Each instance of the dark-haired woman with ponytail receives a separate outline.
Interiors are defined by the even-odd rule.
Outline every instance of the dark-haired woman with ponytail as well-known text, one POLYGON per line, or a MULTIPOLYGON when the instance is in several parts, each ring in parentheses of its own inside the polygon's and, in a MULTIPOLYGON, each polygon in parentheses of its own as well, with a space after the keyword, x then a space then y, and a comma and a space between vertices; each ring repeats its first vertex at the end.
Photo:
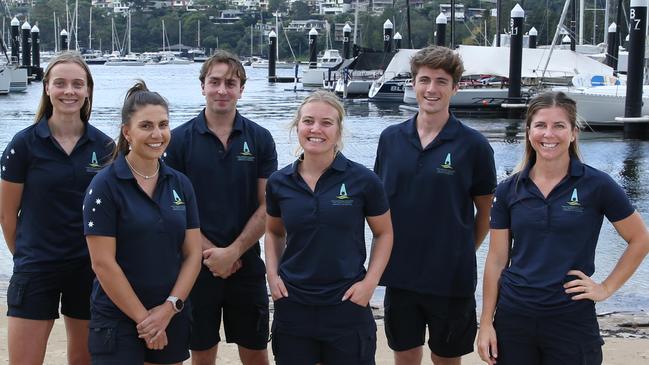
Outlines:
POLYGON ((94 278, 83 233, 81 208, 85 190, 94 176, 109 159, 114 141, 89 123, 93 97, 93 80, 87 65, 77 53, 65 52, 51 60, 44 74, 42 95, 34 124, 17 133, 6 147, 1 159, 0 208, 0 221, 7 246, 13 257, 13 272, 7 292, 8 340, 9 364, 43 364, 48 338, 55 320, 59 316, 59 308, 64 317, 67 339, 67 355, 70 364, 88 364, 90 360, 87 348, 90 292, 94 278))
POLYGON ((168 105, 165 99, 157 93, 149 91, 143 81, 138 81, 127 93, 122 110, 122 124, 113 162, 94 178, 86 193, 83 211, 85 233, 94 271, 97 277, 93 286, 89 346, 94 365, 121 364, 178 364, 189 358, 190 319, 188 305, 184 304, 199 272, 201 263, 200 234, 197 207, 192 186, 187 177, 165 165, 160 158, 170 141, 168 105))
POLYGON ((536 364, 540 365, 565 364, 598 365, 602 363, 602 343, 594 303, 605 300, 615 293, 633 274, 649 251, 649 235, 640 215, 633 207, 622 188, 605 173, 583 163, 579 155, 576 104, 562 92, 537 95, 530 103, 527 111, 524 155, 516 173, 498 185, 491 210, 490 241, 484 276, 483 306, 477 343, 480 357, 487 363, 503 365, 536 364), (591 278, 595 270, 595 249, 604 217, 610 221, 620 236, 628 245, 610 274, 600 283, 591 278))

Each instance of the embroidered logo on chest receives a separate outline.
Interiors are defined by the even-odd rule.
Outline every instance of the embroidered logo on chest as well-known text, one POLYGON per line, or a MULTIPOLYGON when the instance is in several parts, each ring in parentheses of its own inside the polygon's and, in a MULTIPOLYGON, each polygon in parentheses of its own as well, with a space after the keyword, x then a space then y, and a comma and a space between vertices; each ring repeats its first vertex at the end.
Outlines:
POLYGON ((342 183, 340 187, 339 193, 336 197, 335 199, 331 200, 332 205, 337 206, 349 206, 353 205, 354 200, 348 195, 345 183, 342 183))
POLYGON ((251 152, 248 144, 246 140, 243 144, 242 150, 237 156, 237 161, 248 162, 253 162, 255 161, 255 157, 251 152))
POLYGON ((452 160, 451 153, 449 152, 444 160, 437 169, 437 174, 453 175, 455 174, 455 170, 452 164, 452 160))
POLYGON ((177 190, 173 189, 172 188, 173 202, 171 206, 171 209, 177 211, 184 211, 186 210, 185 203, 176 191, 177 190))
POLYGON ((89 164, 86 167, 86 171, 92 173, 96 173, 101 169, 101 165, 99 163, 96 152, 94 151, 93 150, 90 160, 89 164))
POLYGON ((566 212, 573 212, 582 213, 584 209, 582 205, 579 200, 578 192, 577 188, 574 188, 569 201, 568 201, 562 206, 562 210, 566 212))

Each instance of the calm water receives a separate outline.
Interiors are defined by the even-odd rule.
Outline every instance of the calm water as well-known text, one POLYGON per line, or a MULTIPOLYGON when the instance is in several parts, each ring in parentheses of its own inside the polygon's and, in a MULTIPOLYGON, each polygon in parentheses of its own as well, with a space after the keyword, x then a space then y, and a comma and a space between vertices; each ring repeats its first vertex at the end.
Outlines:
MULTIPOLYGON (((111 136, 118 135, 119 111, 125 93, 137 77, 144 79, 152 90, 160 92, 171 102, 171 126, 176 126, 194 116, 201 110, 204 101, 198 79, 200 64, 128 67, 90 66, 96 83, 92 123, 111 136)), ((581 137, 583 157, 587 163, 610 174, 625 189, 645 221, 649 221, 649 157, 649 142, 624 141, 618 133, 598 133, 584 132, 581 137)), ((266 70, 248 69, 249 79, 238 109, 245 115, 270 130, 276 140, 280 167, 293 161, 296 138, 288 133, 288 125, 298 104, 307 94, 303 92, 292 93, 292 84, 268 84, 265 80, 266 70)), ((395 105, 382 105, 357 100, 346 102, 347 113, 344 154, 350 158, 371 168, 380 132, 387 126, 405 120, 413 113, 401 110, 395 105)), ((487 136, 494 150, 499 180, 507 176, 517 163, 522 151, 521 134, 518 121, 466 119, 462 120, 487 136)), ((4 148, 16 132, 31 124, 41 91, 40 83, 29 86, 27 93, 0 96, 0 150, 4 148)), ((598 304, 598 311, 649 310, 649 260, 645 260, 634 277, 613 297, 606 302, 598 304)), ((597 252, 595 280, 601 280, 610 272, 626 246, 609 223, 604 222, 597 252)), ((4 298, 8 280, 12 271, 12 262, 4 242, 0 242, 0 297, 4 298)), ((479 284, 487 251, 486 243, 478 252, 479 284)), ((373 300, 375 304, 381 303, 383 292, 380 287, 373 300)), ((479 285, 478 301, 481 293, 479 285)))

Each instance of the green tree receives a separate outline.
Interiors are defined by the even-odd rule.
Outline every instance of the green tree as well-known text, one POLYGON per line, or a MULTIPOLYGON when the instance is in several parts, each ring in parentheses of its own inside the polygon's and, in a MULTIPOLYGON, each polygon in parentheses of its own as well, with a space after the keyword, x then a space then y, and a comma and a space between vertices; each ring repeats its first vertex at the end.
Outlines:
POLYGON ((288 10, 287 1, 285 0, 269 0, 268 5, 268 9, 271 13, 277 11, 285 12, 288 10))
POLYGON ((290 14, 293 19, 300 20, 306 20, 310 18, 311 14, 311 9, 308 4, 302 1, 296 1, 291 5, 291 9, 290 14))

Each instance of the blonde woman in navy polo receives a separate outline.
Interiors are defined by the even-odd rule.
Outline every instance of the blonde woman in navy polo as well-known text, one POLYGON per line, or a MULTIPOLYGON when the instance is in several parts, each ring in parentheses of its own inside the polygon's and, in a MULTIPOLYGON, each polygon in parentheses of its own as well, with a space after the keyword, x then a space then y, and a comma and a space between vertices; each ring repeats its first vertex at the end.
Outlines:
POLYGON ((526 120, 525 155, 516 173, 498 185, 492 207, 490 241, 484 276, 483 305, 478 340, 479 356, 488 364, 578 364, 589 365, 602 363, 601 339, 595 311, 595 303, 607 299, 626 282, 635 271, 649 251, 649 235, 640 215, 632 206, 624 191, 608 175, 585 164, 580 159, 577 139, 579 130, 576 118, 576 104, 563 93, 547 93, 535 97, 530 103, 526 120), (600 283, 593 280, 595 250, 604 215, 628 245, 612 272, 600 283))
POLYGON ((43 89, 34 124, 16 134, 2 155, 0 193, 0 221, 7 246, 13 257, 14 267, 7 293, 8 317, 8 341, 9 363, 43 363, 47 342, 55 319, 59 317, 59 307, 64 317, 67 336, 67 353, 70 364, 84 364, 90 361, 87 347, 90 292, 94 276, 83 234, 81 209, 84 192, 91 180, 109 158, 113 143, 112 139, 90 124, 94 83, 88 67, 78 53, 64 52, 50 61, 43 78, 43 89))
POLYGON ((197 204, 191 184, 186 176, 170 168, 160 159, 170 140, 168 109, 167 101, 157 93, 149 91, 143 81, 139 81, 127 93, 122 110, 122 125, 113 162, 94 178, 87 191, 83 207, 84 227, 93 266, 97 276, 93 289, 90 327, 89 348, 94 365, 178 364, 189 358, 190 314, 189 305, 184 304, 200 270, 201 260, 200 236, 197 204))
POLYGON ((275 308, 272 330, 272 345, 276 363, 280 365, 345 364, 356 365, 373 364, 376 347, 376 326, 368 304, 390 255, 393 237, 388 202, 381 183, 377 176, 365 167, 347 159, 340 151, 342 126, 344 109, 337 97, 330 92, 316 91, 303 101, 293 122, 303 154, 293 163, 271 175, 266 188, 267 210, 265 248, 268 280, 275 308), (366 219, 375 237, 368 269, 364 267, 366 256, 364 229, 366 219))

